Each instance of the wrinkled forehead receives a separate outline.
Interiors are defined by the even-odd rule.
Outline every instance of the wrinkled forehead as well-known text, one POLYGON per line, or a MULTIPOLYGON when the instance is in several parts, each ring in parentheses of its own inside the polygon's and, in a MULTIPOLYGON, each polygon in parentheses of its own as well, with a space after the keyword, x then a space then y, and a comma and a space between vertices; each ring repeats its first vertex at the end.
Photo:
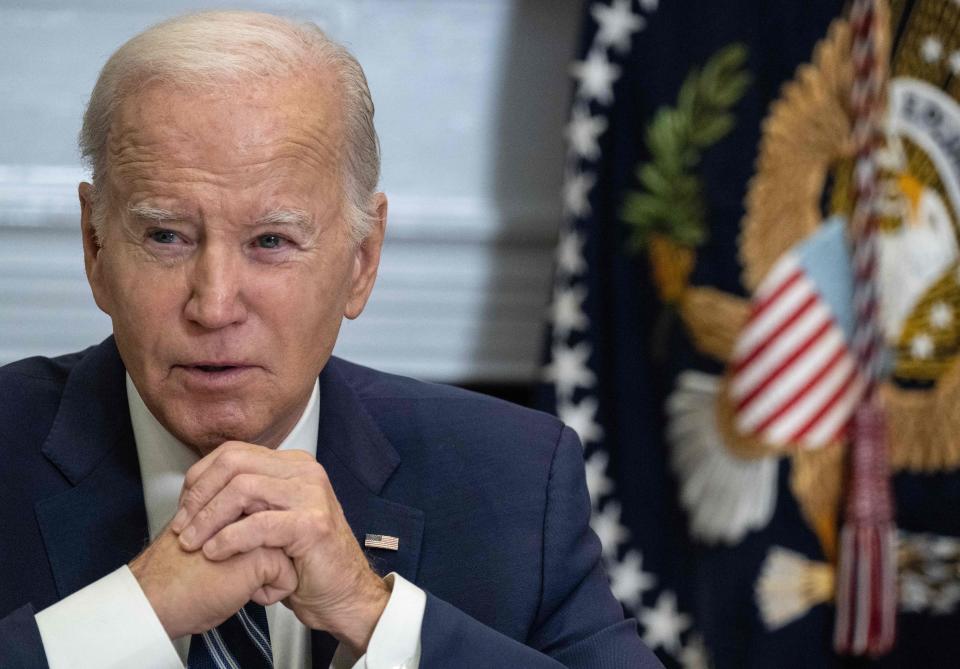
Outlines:
POLYGON ((156 81, 145 85, 125 97, 116 112, 108 136, 106 165, 112 189, 143 178, 176 179, 191 172, 206 173, 224 178, 256 178, 261 171, 311 175, 327 180, 339 178, 344 148, 343 118, 338 88, 333 78, 313 76, 309 81, 306 77, 239 82, 223 82, 219 85, 193 86, 156 81))

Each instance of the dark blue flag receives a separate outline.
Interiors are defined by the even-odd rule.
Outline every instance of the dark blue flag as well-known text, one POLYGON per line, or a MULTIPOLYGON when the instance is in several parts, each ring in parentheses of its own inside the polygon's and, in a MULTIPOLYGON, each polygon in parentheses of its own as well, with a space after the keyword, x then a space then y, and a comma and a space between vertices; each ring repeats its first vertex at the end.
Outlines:
POLYGON ((845 289, 844 225, 851 206, 849 139, 850 34, 842 2, 605 0, 586 4, 579 54, 571 68, 574 86, 566 137, 565 218, 559 238, 544 371, 545 405, 581 434, 597 532, 601 539, 614 593, 640 624, 640 634, 669 667, 952 666, 959 651, 956 633, 960 593, 960 513, 944 514, 960 500, 960 434, 937 411, 960 390, 960 274, 957 247, 960 176, 947 157, 959 139, 960 9, 955 2, 894 2, 884 16, 890 72, 888 133, 882 153, 886 236, 881 259, 894 375, 885 386, 900 535, 898 642, 892 653, 880 659, 841 658, 832 651, 837 526, 842 502, 846 423, 857 383, 845 355, 850 304, 845 289))

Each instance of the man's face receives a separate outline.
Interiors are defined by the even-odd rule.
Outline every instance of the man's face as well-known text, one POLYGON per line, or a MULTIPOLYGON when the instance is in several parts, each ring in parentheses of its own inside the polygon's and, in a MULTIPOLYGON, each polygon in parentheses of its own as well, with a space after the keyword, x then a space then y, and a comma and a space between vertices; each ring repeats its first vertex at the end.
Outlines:
POLYGON ((298 420, 318 375, 332 351, 343 316, 354 318, 362 311, 375 279, 386 212, 385 198, 378 196, 379 225, 359 247, 351 242, 342 199, 343 137, 337 91, 331 77, 326 86, 294 80, 226 89, 206 95, 158 84, 126 100, 117 112, 109 139, 109 194, 100 248, 93 241, 89 184, 81 184, 86 271, 97 303, 112 319, 115 338, 128 372, 151 412, 178 438, 203 454, 231 438, 275 447, 298 420))

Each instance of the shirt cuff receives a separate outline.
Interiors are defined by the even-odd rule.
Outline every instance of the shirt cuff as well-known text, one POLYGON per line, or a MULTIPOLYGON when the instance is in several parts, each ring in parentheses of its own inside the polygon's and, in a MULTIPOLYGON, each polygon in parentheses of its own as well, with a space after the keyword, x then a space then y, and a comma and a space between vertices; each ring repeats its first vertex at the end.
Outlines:
POLYGON ((183 665, 174 647, 132 572, 125 565, 35 615, 50 669, 81 669, 142 667, 146 669, 183 669, 183 665))
POLYGON ((390 598, 373 632, 365 654, 356 661, 343 644, 339 645, 331 664, 331 669, 418 669, 421 652, 421 631, 427 595, 419 588, 392 571, 383 579, 391 588, 390 598))

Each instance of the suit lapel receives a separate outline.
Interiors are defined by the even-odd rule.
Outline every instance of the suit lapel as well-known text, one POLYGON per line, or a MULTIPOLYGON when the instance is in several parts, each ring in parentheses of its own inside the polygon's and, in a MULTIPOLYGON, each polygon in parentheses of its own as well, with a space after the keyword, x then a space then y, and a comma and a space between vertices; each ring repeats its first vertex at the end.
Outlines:
MULTIPOLYGON (((385 499, 381 493, 389 478, 400 464, 399 456, 364 407, 350 383, 341 363, 331 358, 320 376, 320 418, 317 457, 326 470, 346 518, 362 548, 367 534, 387 535, 398 539, 398 550, 363 548, 374 569, 382 576, 394 571, 413 583, 416 579, 419 562, 424 523, 423 511, 385 499)), ((337 644, 328 634, 313 632, 313 668, 327 669, 337 644)))
POLYGON ((147 526, 139 468, 129 417, 124 382, 124 369, 112 337, 86 353, 67 379, 58 412, 42 451, 74 487, 60 494, 37 503, 35 510, 59 595, 64 597, 128 562, 147 544, 147 526))
MULTIPOLYGON (((148 542, 147 525, 139 467, 127 403, 124 368, 112 338, 89 350, 71 373, 64 388, 60 407, 42 451, 74 487, 37 504, 35 510, 60 598, 65 597, 131 560, 148 542)), ((327 472, 351 528, 361 547, 367 533, 398 537, 398 551, 365 547, 364 551, 379 574, 396 572, 413 583, 417 577, 424 521, 422 511, 380 497, 384 486, 400 463, 399 456, 363 406, 338 363, 332 358, 320 376, 320 418, 317 457, 327 472)), ((338 642, 327 633, 312 632, 312 665, 317 669, 327 669, 338 642)))

